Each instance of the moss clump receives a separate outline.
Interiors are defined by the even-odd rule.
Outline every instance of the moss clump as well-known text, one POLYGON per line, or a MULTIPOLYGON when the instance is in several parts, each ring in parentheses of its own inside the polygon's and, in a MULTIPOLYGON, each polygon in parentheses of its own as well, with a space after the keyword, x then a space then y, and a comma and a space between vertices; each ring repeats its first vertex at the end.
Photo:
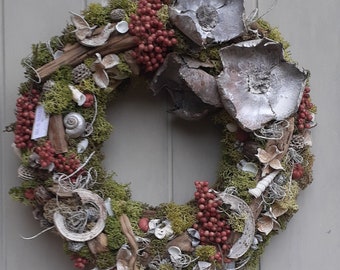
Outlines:
POLYGON ((309 148, 305 148, 303 152, 302 151, 303 163, 304 173, 302 178, 297 181, 298 184, 301 189, 303 189, 307 187, 313 180, 313 176, 312 169, 314 162, 314 156, 311 152, 311 149, 309 148))
POLYGON ((110 250, 118 250, 126 241, 125 235, 121 232, 121 228, 120 223, 117 217, 116 216, 112 217, 111 216, 106 219, 106 222, 104 231, 107 235, 108 239, 108 246, 110 250))
POLYGON ((106 251, 108 252, 102 252, 96 255, 96 266, 100 269, 111 269, 115 264, 116 266, 116 258, 115 254, 110 253, 112 252, 106 251))
POLYGON ((67 24, 65 28, 64 28, 62 32, 62 36, 60 37, 60 41, 64 44, 73 44, 77 42, 76 35, 75 37, 74 30, 76 29, 74 25, 72 24, 67 24))
POLYGON ((228 221, 233 230, 233 231, 241 233, 243 233, 245 224, 246 216, 246 214, 239 214, 235 212, 231 212, 233 213, 228 214, 230 213, 226 214, 228 215, 228 221))
POLYGON ((162 239, 159 239, 153 236, 151 238, 150 252, 149 250, 151 256, 154 257, 160 254, 160 251, 162 251, 166 250, 166 247, 169 241, 169 239, 170 238, 166 237, 162 239))
POLYGON ((127 184, 120 184, 113 180, 112 179, 112 175, 108 175, 106 179, 107 180, 103 182, 100 190, 103 194, 104 199, 105 198, 111 198, 117 201, 126 201, 130 199, 131 192, 130 191, 127 184))
POLYGON ((58 81, 63 82, 64 84, 73 82, 72 81, 72 67, 70 66, 62 66, 56 71, 55 71, 51 77, 52 80, 57 82, 58 81))
POLYGON ((104 142, 109 139, 111 133, 113 129, 113 126, 107 121, 105 117, 100 117, 102 116, 98 115, 93 125, 93 132, 91 135, 92 142, 98 145, 102 144, 104 142))
POLYGON ((102 26, 107 24, 110 20, 110 9, 106 7, 104 7, 99 3, 90 3, 87 8, 82 13, 85 19, 89 24, 91 26, 97 25, 98 26, 102 26))
POLYGON ((174 269, 171 263, 162 263, 161 265, 160 263, 159 270, 173 270, 174 269))
POLYGON ((110 0, 108 7, 109 9, 110 10, 119 8, 124 9, 127 14, 127 19, 126 17, 127 21, 131 14, 136 13, 138 2, 139 1, 123 0, 110 0))
POLYGON ((71 111, 75 111, 73 109, 75 106, 75 102, 73 105, 72 98, 72 94, 68 86, 68 84, 62 81, 56 81, 51 90, 45 92, 42 98, 42 103, 46 112, 50 114, 61 114, 66 113, 71 111))
POLYGON ((215 255, 216 251, 216 247, 214 246, 209 245, 205 245, 203 246, 198 246, 195 251, 195 255, 199 258, 200 261, 210 261, 211 258, 215 255))
POLYGON ((197 210, 195 207, 188 205, 179 205, 172 202, 173 203, 163 204, 160 207, 164 208, 164 212, 167 219, 171 221, 172 228, 175 234, 180 234, 184 232, 194 224, 196 220, 195 214, 197 210))
POLYGON ((168 5, 163 5, 157 12, 157 16, 160 21, 166 26, 169 21, 169 16, 168 5))

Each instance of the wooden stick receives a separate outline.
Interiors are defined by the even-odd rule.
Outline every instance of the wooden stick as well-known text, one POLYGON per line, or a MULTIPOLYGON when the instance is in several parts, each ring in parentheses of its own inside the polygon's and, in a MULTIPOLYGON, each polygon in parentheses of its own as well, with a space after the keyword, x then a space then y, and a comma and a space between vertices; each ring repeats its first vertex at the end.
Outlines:
POLYGON ((48 135, 49 139, 51 142, 57 154, 62 153, 64 153, 68 151, 68 146, 67 142, 65 138, 65 132, 63 122, 62 115, 51 115, 49 121, 48 135))
POLYGON ((138 247, 129 219, 126 214, 122 214, 119 218, 122 230, 128 241, 130 245, 132 256, 132 257, 128 263, 128 269, 131 270, 139 270, 136 264, 137 255, 138 247))
POLYGON ((60 67, 64 65, 76 66, 90 56, 94 55, 95 53, 99 53, 104 56, 111 53, 116 53, 130 49, 136 46, 137 42, 136 37, 132 36, 128 34, 122 35, 114 35, 103 45, 95 48, 91 47, 86 47, 78 43, 65 47, 63 55, 56 59, 52 61, 37 69, 37 74, 43 81, 60 67))

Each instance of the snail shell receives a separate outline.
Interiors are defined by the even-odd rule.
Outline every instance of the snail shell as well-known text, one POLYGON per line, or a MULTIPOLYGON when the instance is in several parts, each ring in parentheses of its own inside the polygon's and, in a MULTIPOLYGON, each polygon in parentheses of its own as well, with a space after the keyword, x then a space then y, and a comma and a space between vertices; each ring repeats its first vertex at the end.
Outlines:
POLYGON ((86 128, 86 122, 82 115, 78 113, 74 112, 71 112, 65 116, 63 120, 66 134, 71 138, 76 138, 81 136, 84 132, 86 128))

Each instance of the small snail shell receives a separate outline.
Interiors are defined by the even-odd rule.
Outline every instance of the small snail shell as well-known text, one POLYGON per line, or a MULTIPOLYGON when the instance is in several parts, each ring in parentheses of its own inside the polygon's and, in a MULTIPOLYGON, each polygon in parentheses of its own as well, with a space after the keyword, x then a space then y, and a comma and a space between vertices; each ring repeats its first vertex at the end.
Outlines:
POLYGON ((82 115, 78 113, 74 112, 71 112, 65 116, 63 120, 66 134, 71 138, 76 138, 81 136, 84 132, 86 128, 86 122, 82 115))
POLYGON ((72 99, 79 105, 77 106, 82 106, 85 102, 86 101, 86 97, 82 92, 72 85, 70 85, 68 86, 72 93, 72 99))

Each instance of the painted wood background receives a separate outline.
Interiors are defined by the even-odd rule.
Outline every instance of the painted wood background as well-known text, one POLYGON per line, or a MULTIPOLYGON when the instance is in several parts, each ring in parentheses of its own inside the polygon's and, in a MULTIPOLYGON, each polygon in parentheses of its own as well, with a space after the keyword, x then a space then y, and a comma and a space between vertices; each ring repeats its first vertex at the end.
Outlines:
MULTIPOLYGON (((340 220, 338 216, 340 199, 338 195, 340 188, 337 169, 339 160, 339 135, 340 130, 338 109, 340 98, 338 91, 340 83, 339 73, 340 61, 338 50, 340 46, 340 30, 337 21, 340 2, 336 0, 327 0, 320 6, 320 1, 310 0, 279 0, 272 9, 272 0, 246 0, 247 12, 258 6, 261 15, 271 8, 269 13, 265 16, 274 26, 278 26, 291 45, 292 56, 299 64, 312 72, 311 84, 313 101, 318 105, 318 126, 313 132, 314 145, 313 150, 316 156, 314 171, 315 182, 304 191, 299 198, 300 210, 293 218, 285 231, 274 237, 261 261, 260 270, 297 270, 339 269, 338 260, 340 252, 340 220)), ((110 122, 114 125, 114 131, 109 141, 105 143, 105 167, 117 173, 117 180, 131 183, 134 199, 156 204, 166 201, 184 202, 190 199, 194 188, 192 182, 197 179, 206 179, 214 182, 219 156, 219 131, 209 122, 192 123, 184 122, 174 118, 166 112, 169 106, 165 97, 153 97, 147 90, 132 88, 122 96, 110 108, 108 112, 110 122)), ((80 12, 90 1, 84 0, 0 0, 0 95, 1 99, 0 114, 1 129, 14 120, 14 111, 18 84, 24 80, 23 69, 20 64, 21 59, 29 54, 31 43, 43 42, 55 35, 59 35, 69 18, 69 11, 80 12)), ((30 236, 39 232, 39 224, 33 220, 30 209, 11 200, 8 195, 9 188, 18 184, 16 172, 19 163, 10 146, 13 138, 12 134, 2 133, 0 149, 1 159, 0 168, 1 176, 0 187, 1 191, 0 214, 0 270, 46 270, 73 269, 72 263, 62 250, 62 243, 58 237, 50 234, 45 234, 33 240, 23 240, 20 236, 30 236)))

